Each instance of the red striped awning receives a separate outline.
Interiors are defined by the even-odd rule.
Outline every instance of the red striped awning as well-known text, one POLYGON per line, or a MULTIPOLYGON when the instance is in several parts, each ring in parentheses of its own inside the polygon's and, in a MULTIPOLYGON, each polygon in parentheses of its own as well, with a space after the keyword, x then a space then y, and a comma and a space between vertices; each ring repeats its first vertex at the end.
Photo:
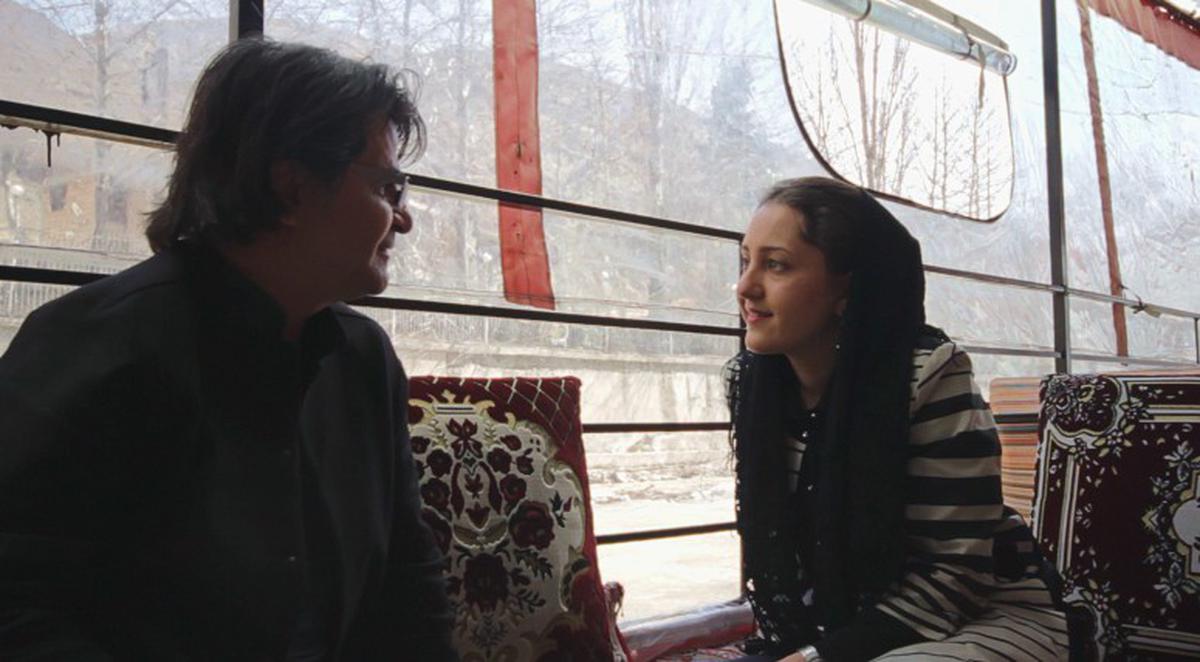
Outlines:
POLYGON ((1089 0, 1090 6, 1100 14, 1115 19, 1130 30, 1137 33, 1150 43, 1194 68, 1200 69, 1200 22, 1161 0, 1089 0))

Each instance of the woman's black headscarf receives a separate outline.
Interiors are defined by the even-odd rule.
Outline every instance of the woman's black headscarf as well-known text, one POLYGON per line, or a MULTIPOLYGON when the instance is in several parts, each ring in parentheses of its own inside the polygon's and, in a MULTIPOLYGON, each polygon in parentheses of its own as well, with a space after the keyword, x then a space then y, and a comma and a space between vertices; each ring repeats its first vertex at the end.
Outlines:
POLYGON ((847 625, 856 612, 900 577, 904 556, 904 491, 913 349, 918 338, 924 328, 924 281, 919 244, 885 208, 861 189, 826 178, 804 178, 777 183, 762 202, 784 204, 803 215, 805 239, 821 249, 832 272, 852 274, 848 302, 841 324, 835 370, 826 399, 824 438, 814 445, 819 468, 814 491, 816 519, 803 524, 789 504, 784 457, 784 412, 800 403, 785 401, 785 394, 794 392, 795 375, 784 357, 742 352, 730 375, 730 405, 733 412, 739 530, 742 536, 747 587, 757 610, 784 626, 784 643, 793 648, 811 642, 815 636, 813 617, 829 629, 847 625), (806 572, 812 583, 816 612, 770 613, 774 608, 791 612, 799 596, 774 601, 772 592, 794 590, 801 536, 818 540, 806 572))

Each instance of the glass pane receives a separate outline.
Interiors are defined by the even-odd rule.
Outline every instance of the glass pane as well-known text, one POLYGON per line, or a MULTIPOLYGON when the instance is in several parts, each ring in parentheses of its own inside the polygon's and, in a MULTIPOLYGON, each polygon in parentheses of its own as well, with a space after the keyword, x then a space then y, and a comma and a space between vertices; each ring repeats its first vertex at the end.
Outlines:
POLYGON ((540 65, 539 94, 544 192, 549 196, 735 230, 743 229, 761 192, 775 179, 822 173, 791 118, 785 89, 780 80, 771 0, 724 3, 666 0, 555 0, 538 3, 540 65))
POLYGON ((592 434, 584 436, 597 535, 734 521, 734 480, 728 432, 687 432, 681 433, 592 434))
MULTIPOLYGON (((733 503, 734 485, 727 432, 693 432, 689 433, 595 434, 586 436, 587 457, 596 532, 602 534, 637 531, 732 521, 735 517, 733 503)), ((631 619, 676 612, 738 596, 738 547, 735 535, 721 534, 683 537, 670 540, 600 546, 599 551, 604 580, 621 582, 627 590, 622 618, 631 619)))
MULTIPOLYGON (((544 225, 557 311, 735 327, 738 319, 734 293, 738 266, 738 248, 734 241, 645 228, 594 218, 545 212, 544 225)), ((409 204, 414 217, 414 231, 398 238, 388 294, 414 298, 508 306, 504 301, 496 202, 429 191, 413 191, 409 204)))
POLYGON ((265 32, 273 38, 307 43, 329 48, 351 57, 368 59, 411 70, 420 80, 418 105, 428 127, 428 146, 425 156, 411 168, 413 172, 491 186, 496 184, 492 40, 492 2, 483 0, 456 0, 452 2, 427 2, 423 0, 354 0, 350 2, 311 2, 307 0, 282 0, 266 2, 265 32))
POLYGON ((637 330, 366 308, 359 309, 376 319, 391 337, 409 375, 498 376, 531 376, 574 375, 582 380, 581 418, 586 423, 617 422, 688 422, 729 420, 721 371, 725 362, 738 351, 737 339, 637 330))
POLYGON ((1195 374, 1196 366, 1183 364, 1177 367, 1166 367, 1159 365, 1140 363, 1135 359, 1127 359, 1122 362, 1114 361, 1087 361, 1077 360, 1072 363, 1072 374, 1096 374, 1100 373, 1107 374, 1131 372, 1173 372, 1184 371, 1190 374, 1195 374))
POLYGON ((1071 297, 1070 302, 1070 320, 1072 351, 1081 353, 1116 355, 1117 347, 1112 305, 1076 297, 1071 297))
POLYGON ((0 61, 5 63, 0 72, 0 98, 169 128, 181 128, 194 81, 208 60, 228 42, 228 0, 156 3, 130 0, 95 2, 17 0, 0 4, 0 61))
MULTIPOLYGON (((928 208, 987 221, 999 217, 1010 205, 1013 180, 1013 155, 1006 88, 1003 77, 991 70, 877 28, 798 0, 776 1, 782 54, 796 116, 809 142, 833 172, 871 190, 896 196, 928 208)), ((913 9, 909 13, 931 24, 941 24, 913 9)))
POLYGON ((1197 358, 1195 340, 1195 327, 1192 319, 1166 315, 1154 316, 1145 312, 1135 312, 1126 308, 1127 325, 1129 336, 1129 354, 1138 357, 1195 362, 1197 358))
MULTIPOLYGON (((1075 2, 1058 2, 1059 56, 1070 280, 1073 287, 1107 293, 1111 291, 1097 150, 1095 110, 1100 110, 1104 140, 1100 148, 1108 166, 1113 222, 1123 295, 1185 310, 1200 310, 1200 288, 1195 286, 1194 267, 1200 262, 1200 246, 1193 223, 1200 214, 1200 142, 1200 121, 1195 101, 1200 95, 1200 72, 1162 51, 1116 21, 1085 9, 1094 47, 1094 79, 1090 80, 1081 34, 1084 24, 1075 2), (1099 93, 1090 97, 1089 88, 1099 93)), ((1136 5, 1136 11, 1151 9, 1136 5)))
POLYGON ((735 290, 738 276, 739 255, 737 242, 639 227, 596 219, 545 213, 545 229, 555 291, 560 310, 585 313, 736 327, 738 318, 735 290))
POLYGON ((1055 363, 1053 358, 1014 356, 995 354, 986 354, 977 352, 971 354, 971 358, 976 382, 982 392, 984 399, 990 402, 990 390, 992 380, 1003 377, 1038 377, 1054 373, 1055 363))
MULTIPOLYGON (((1122 307, 1127 331, 1129 355, 1136 357, 1165 360, 1196 361, 1196 356, 1194 323, 1192 319, 1165 315, 1154 316, 1147 312, 1137 312, 1127 307, 1122 307)), ((1077 298, 1071 299, 1071 320, 1073 351, 1088 354, 1116 355, 1118 351, 1112 304, 1077 298)))
POLYGON ((942 327, 954 340, 968 344, 1018 347, 1032 349, 1053 349, 1053 333, 1051 299, 1048 293, 1010 287, 937 274, 926 273, 926 318, 931 324, 942 327))
POLYGON ((42 305, 69 292, 74 288, 70 286, 23 283, 0 281, 0 356, 7 350, 12 339, 28 314, 42 305))
POLYGON ((884 203, 922 243, 923 257, 926 263, 1041 282, 1049 282, 1049 242, 1042 62, 1041 33, 1028 27, 1040 24, 1040 4, 1034 0, 997 3, 968 0, 942 0, 939 4, 1003 37, 1018 60, 1016 70, 1006 78, 1009 95, 1015 168, 1012 203, 998 222, 988 224, 965 222, 936 213, 897 203, 884 203))
POLYGON ((740 544, 735 531, 662 540, 599 546, 598 559, 603 581, 619 581, 625 588, 624 608, 619 619, 630 620, 683 612, 702 606, 737 598, 740 594, 740 544))
POLYGON ((434 191, 412 190, 408 203, 414 221, 411 233, 397 236, 389 267, 391 284, 386 294, 420 299, 488 304, 495 305, 503 300, 503 279, 501 271, 496 203, 481 199, 446 195, 434 191))
POLYGON ((104 272, 115 271, 150 253, 143 233, 145 215, 159 202, 171 167, 169 152, 68 135, 54 145, 52 167, 47 167, 46 138, 29 129, 0 131, 0 258, 11 264, 104 272), (49 248, 67 249, 71 252, 45 250, 49 248))

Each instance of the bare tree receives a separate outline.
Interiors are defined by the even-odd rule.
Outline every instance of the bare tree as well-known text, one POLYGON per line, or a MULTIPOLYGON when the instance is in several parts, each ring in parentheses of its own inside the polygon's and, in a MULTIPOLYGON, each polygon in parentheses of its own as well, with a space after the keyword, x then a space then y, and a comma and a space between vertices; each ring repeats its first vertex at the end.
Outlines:
MULTIPOLYGON (((98 0, 84 1, 34 1, 31 6, 49 18, 66 33, 76 40, 93 67, 92 87, 95 112, 104 117, 116 112, 133 121, 162 121, 163 99, 155 98, 153 103, 147 103, 150 90, 165 93, 165 66, 162 47, 158 45, 160 21, 169 14, 196 17, 203 16, 193 6, 176 0, 162 2, 98 0), (118 108, 114 103, 119 96, 140 85, 142 89, 142 104, 128 103, 118 108), (155 81, 145 81, 146 70, 154 70, 155 81), (148 109, 160 111, 158 116, 144 116, 148 109)), ((129 252, 129 190, 114 178, 110 164, 111 144, 97 139, 94 149, 94 193, 95 229, 91 246, 98 251, 129 252)))
POLYGON ((850 25, 853 59, 858 84, 859 112, 865 183, 871 188, 878 190, 889 190, 888 173, 892 171, 896 184, 902 184, 906 166, 913 159, 910 137, 911 125, 901 120, 911 117, 917 73, 907 67, 908 42, 892 38, 882 38, 878 29, 855 22, 850 25), (884 47, 890 43, 888 62, 882 62, 884 47))

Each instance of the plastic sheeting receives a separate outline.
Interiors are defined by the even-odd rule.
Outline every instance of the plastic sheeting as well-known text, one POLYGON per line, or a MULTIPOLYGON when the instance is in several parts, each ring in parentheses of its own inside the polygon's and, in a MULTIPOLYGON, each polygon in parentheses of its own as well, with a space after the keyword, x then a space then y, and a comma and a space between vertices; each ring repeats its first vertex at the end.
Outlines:
POLYGON ((53 168, 46 165, 46 138, 28 128, 14 130, 0 129, 0 258, 5 264, 110 272, 150 253, 143 235, 144 217, 158 199, 171 167, 171 155, 165 151, 68 135, 53 147, 53 168))
MULTIPOLYGON (((823 173, 794 124, 780 75, 771 0, 719 4, 695 0, 559 0, 539 3, 539 35, 542 58, 541 99, 544 188, 547 196, 740 231, 749 218, 759 194, 776 178, 823 173)), ((659 240, 670 246, 680 234, 662 233, 659 240)))
POLYGON ((265 3, 265 34, 271 38, 301 42, 329 48, 350 57, 370 59, 407 70, 415 76, 419 95, 418 104, 429 130, 426 154, 411 168, 414 172, 492 187, 496 184, 495 110, 493 76, 493 13, 491 0, 462 0, 434 2, 419 0, 356 0, 348 3, 329 0, 272 0, 265 3))
MULTIPOLYGON (((1200 214, 1200 128, 1200 71, 1143 39, 1123 23, 1092 11, 1090 15, 1104 137, 1103 150, 1108 162, 1116 246, 1120 261, 1120 284, 1125 297, 1188 310, 1200 310, 1200 290, 1194 276, 1200 264, 1200 235, 1195 230, 1200 214)), ((1092 111, 1089 98, 1079 15, 1073 2, 1061 2, 1058 7, 1060 80, 1066 200, 1069 282, 1074 287, 1100 292, 1110 291, 1092 111)), ((1180 325, 1167 317, 1139 320, 1147 314, 1128 312, 1130 354, 1182 357, 1180 325), (1178 348, 1164 353, 1159 348, 1178 348)), ((1107 346, 1103 337, 1076 337, 1083 346, 1107 346)))
POLYGON ((0 98, 174 129, 181 127, 194 81, 208 59, 228 42, 228 0, 164 3, 133 0, 111 0, 107 2, 75 2, 71 0, 0 0, 0 94, 0 98))

